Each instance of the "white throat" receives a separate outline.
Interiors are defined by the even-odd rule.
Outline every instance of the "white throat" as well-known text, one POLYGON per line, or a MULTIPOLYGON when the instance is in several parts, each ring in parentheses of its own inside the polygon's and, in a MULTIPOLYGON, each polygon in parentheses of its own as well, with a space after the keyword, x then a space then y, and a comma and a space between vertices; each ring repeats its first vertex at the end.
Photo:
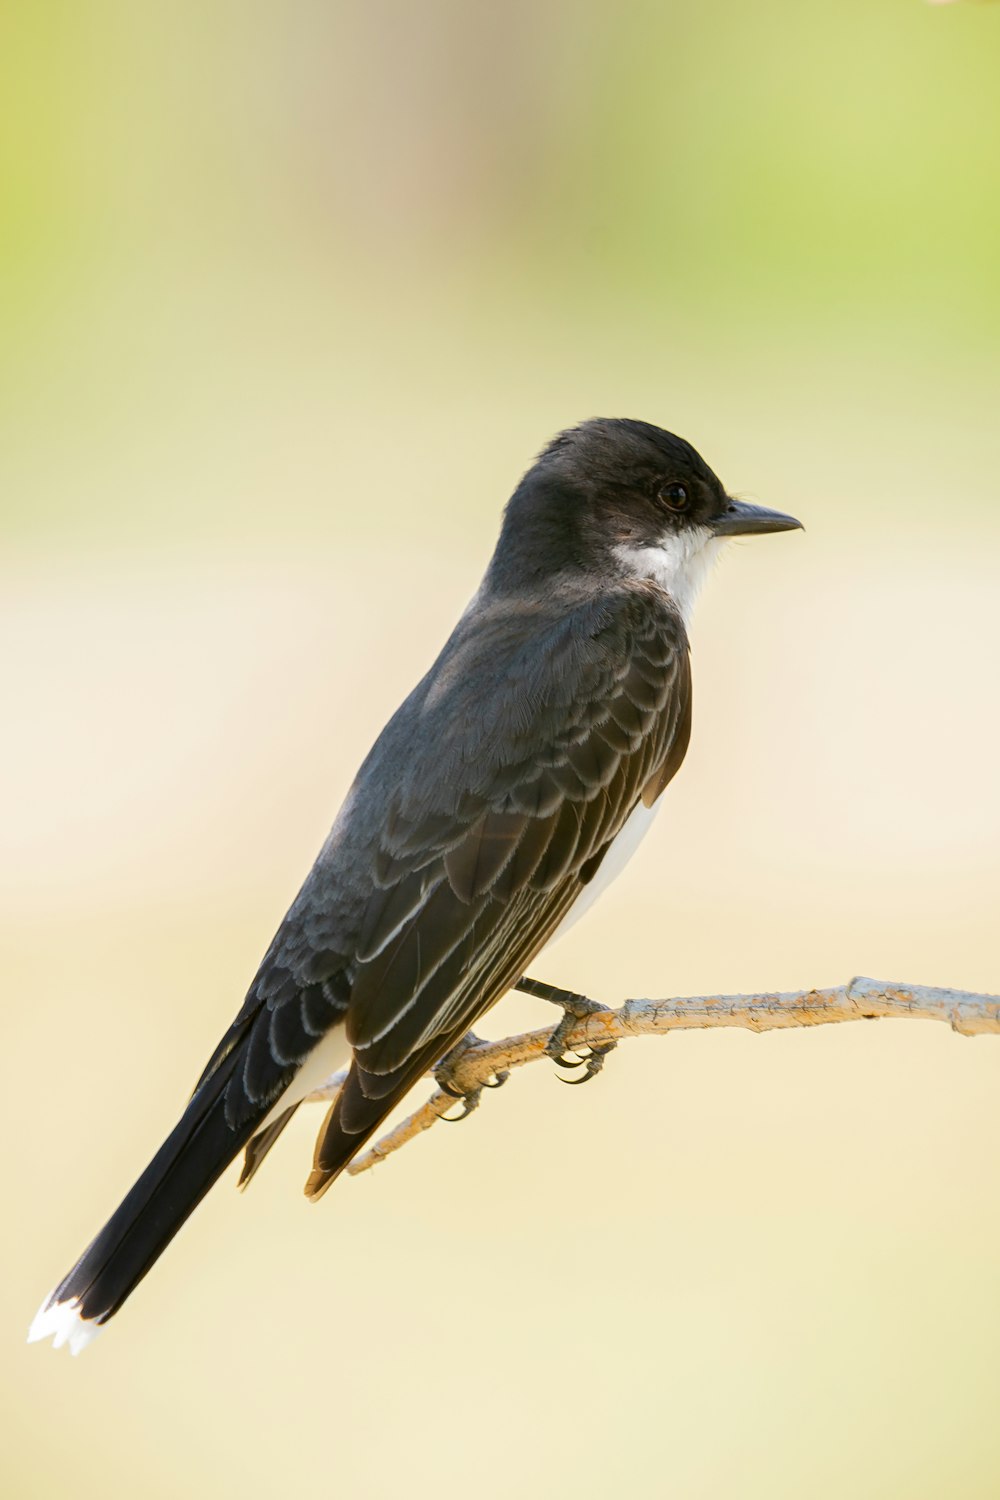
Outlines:
POLYGON ((718 557, 725 539, 714 536, 707 527, 686 528, 681 533, 667 533, 654 545, 619 544, 613 551, 630 573, 639 578, 653 581, 673 598, 686 625, 690 620, 696 598, 704 581, 718 557))

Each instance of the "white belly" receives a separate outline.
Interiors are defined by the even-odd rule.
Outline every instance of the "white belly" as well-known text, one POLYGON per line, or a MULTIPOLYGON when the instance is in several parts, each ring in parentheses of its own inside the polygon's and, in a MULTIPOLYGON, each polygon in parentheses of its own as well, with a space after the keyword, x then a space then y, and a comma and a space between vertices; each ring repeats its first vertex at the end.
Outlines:
POLYGON ((648 808, 641 800, 629 816, 604 858, 594 878, 585 888, 555 930, 546 947, 564 935, 622 872, 648 831, 662 801, 662 796, 648 808))

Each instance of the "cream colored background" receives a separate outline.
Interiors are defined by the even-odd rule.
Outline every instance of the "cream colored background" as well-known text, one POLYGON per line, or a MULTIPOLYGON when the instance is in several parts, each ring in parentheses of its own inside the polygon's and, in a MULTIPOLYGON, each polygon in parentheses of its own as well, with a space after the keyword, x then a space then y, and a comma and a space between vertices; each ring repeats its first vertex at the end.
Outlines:
MULTIPOLYGON (((855 974, 999 990, 1000 798, 997 792, 998 292, 995 172, 998 14, 867 0, 829 8, 717 2, 709 6, 505 6, 503 23, 474 8, 343 5, 11 8, 3 56, 10 220, 3 375, 3 912, 5 1244, 0 1303, 1 1486, 11 1496, 509 1495, 987 1500, 1000 1488, 999 1049, 922 1024, 770 1035, 691 1035, 624 1045, 594 1085, 570 1094, 541 1066, 515 1078, 460 1130, 441 1129, 311 1209, 300 1196, 317 1118, 298 1118, 244 1199, 221 1183, 113 1326, 79 1361, 20 1343, 30 1316, 159 1143, 241 995, 374 733, 432 656, 480 576, 507 492, 557 427, 595 412, 639 415, 683 431, 736 490, 803 516, 807 532, 734 546, 707 587, 694 628, 696 719, 692 750, 654 833, 621 882, 538 973, 603 998, 840 983, 855 974)), ((490 1029, 538 1023, 548 1012, 525 998, 504 1002, 490 1029)))

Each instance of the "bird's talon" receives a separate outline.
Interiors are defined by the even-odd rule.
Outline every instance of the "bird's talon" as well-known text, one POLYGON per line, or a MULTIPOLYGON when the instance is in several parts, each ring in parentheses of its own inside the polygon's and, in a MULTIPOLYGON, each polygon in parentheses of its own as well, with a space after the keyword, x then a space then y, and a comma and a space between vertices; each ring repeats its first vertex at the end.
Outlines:
POLYGON ((481 1097, 481 1087, 465 1095, 458 1095, 451 1089, 444 1087, 444 1091, 452 1095, 461 1101, 463 1107, 461 1113, 453 1116, 446 1114, 438 1116, 445 1123, 459 1123, 466 1119, 479 1105, 481 1097))
POLYGON ((492 1076, 491 1080, 486 1080, 482 1086, 491 1089, 495 1089, 503 1086, 509 1078, 510 1074, 509 1070, 503 1070, 492 1076))
POLYGON ((523 991, 560 1006, 563 1012, 562 1018, 553 1030, 545 1047, 545 1053, 558 1066, 569 1071, 588 1066, 597 1049, 583 1042, 578 1046, 568 1046, 568 1040, 575 1027, 594 1014, 608 1010, 606 1006, 577 993, 564 990, 525 977, 518 984, 523 991))
POLYGON ((568 1070, 575 1070, 585 1065, 588 1059, 584 1056, 573 1053, 567 1052, 551 1058, 556 1066, 568 1070))
POLYGON ((602 1070, 606 1056, 614 1049, 617 1044, 615 1041, 592 1048, 588 1056, 580 1060, 580 1065, 585 1067, 585 1072, 580 1076, 574 1079, 560 1078, 561 1082, 575 1086, 589 1082, 602 1070))
POLYGON ((480 1038, 470 1031, 442 1057, 433 1070, 434 1079, 439 1089, 457 1099, 466 1099, 470 1092, 456 1085, 454 1079, 456 1067, 470 1050, 480 1044, 480 1038))

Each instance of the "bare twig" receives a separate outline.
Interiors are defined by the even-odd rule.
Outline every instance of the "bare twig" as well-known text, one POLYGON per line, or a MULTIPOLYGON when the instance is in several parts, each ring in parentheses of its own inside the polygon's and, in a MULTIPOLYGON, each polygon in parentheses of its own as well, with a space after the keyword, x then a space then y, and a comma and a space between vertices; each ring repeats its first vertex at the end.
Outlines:
MULTIPOLYGON (((865 1019, 904 1018, 944 1021, 962 1035, 1000 1034, 1000 996, 858 978, 843 986, 799 992, 688 997, 665 1000, 629 1000, 618 1010, 601 1010, 577 1022, 567 1036, 567 1046, 574 1051, 638 1036, 660 1035, 671 1031, 723 1027, 743 1028, 758 1032, 865 1019)), ((545 1028, 494 1042, 479 1042, 461 1055, 450 1072, 455 1088, 471 1094, 501 1074, 542 1059, 553 1028, 545 1028)), ((455 1097, 438 1088, 423 1105, 348 1166, 352 1176, 368 1170, 435 1123, 457 1103, 455 1097)), ((334 1098, 347 1073, 341 1071, 308 1097, 314 1101, 334 1098)))

